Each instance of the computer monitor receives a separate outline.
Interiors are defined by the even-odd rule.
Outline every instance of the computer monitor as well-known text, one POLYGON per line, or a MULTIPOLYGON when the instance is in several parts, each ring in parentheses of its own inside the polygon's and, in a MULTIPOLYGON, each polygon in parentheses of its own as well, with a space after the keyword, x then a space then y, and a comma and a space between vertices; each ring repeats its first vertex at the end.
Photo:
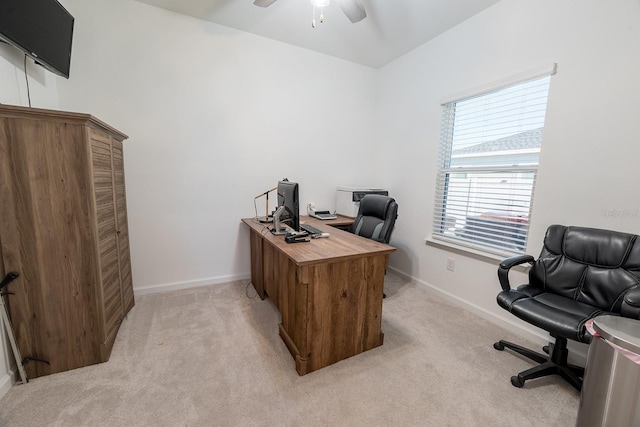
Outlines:
POLYGON ((283 224, 294 231, 300 231, 299 200, 299 195, 298 184, 285 179, 278 182, 277 190, 278 208, 274 216, 274 234, 282 234, 286 233, 283 224))

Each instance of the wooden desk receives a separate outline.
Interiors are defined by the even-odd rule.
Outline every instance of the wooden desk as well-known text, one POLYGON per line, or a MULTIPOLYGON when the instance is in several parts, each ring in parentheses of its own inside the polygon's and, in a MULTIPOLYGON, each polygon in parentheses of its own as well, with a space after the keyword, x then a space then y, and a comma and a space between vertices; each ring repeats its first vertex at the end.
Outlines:
MULTIPOLYGON (((297 373, 303 375, 381 345, 383 341, 381 322, 384 277, 389 255, 396 249, 330 226, 331 222, 303 216, 301 221, 331 234, 328 238, 313 239, 307 243, 286 244, 283 236, 274 236, 265 225, 252 218, 242 219, 250 228, 251 256, 251 281, 261 299, 269 297, 281 313, 282 320, 278 332, 295 360, 297 373)), ((339 219, 332 221, 339 225, 344 225, 339 219)))

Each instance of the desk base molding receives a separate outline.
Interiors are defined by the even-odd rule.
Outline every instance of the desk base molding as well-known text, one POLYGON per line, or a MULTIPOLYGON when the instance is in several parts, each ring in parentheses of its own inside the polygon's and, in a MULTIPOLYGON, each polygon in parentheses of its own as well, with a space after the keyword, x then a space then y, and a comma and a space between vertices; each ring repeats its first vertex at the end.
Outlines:
POLYGON ((281 323, 279 326, 279 335, 285 344, 290 353, 294 357, 296 368, 296 370, 300 375, 304 375, 309 372, 308 367, 308 357, 301 356, 300 352, 295 344, 281 323))

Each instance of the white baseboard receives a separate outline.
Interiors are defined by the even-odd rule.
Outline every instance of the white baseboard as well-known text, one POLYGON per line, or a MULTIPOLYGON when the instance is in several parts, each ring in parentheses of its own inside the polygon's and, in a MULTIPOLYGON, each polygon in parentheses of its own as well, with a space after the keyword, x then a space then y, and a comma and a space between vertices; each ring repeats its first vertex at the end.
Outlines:
MULTIPOLYGON (((527 328, 525 324, 514 319, 513 321, 496 315, 488 310, 459 297, 403 272, 389 265, 388 269, 398 276, 411 283, 430 291, 435 292, 454 304, 458 305, 470 312, 525 339, 541 346, 546 345, 554 340, 549 334, 542 330, 537 331, 527 328)), ((583 365, 586 360, 586 345, 576 343, 583 348, 572 348, 576 347, 570 343, 570 362, 579 365, 583 365)))
POLYGON ((250 273, 244 273, 246 274, 222 276, 186 282, 179 282, 146 286, 138 288, 134 287, 134 295, 137 297, 142 295, 158 293, 192 288, 220 284, 240 280, 245 280, 250 279, 250 273))
POLYGON ((0 377, 0 399, 6 395, 13 385, 15 381, 14 380, 15 372, 11 371, 0 377))

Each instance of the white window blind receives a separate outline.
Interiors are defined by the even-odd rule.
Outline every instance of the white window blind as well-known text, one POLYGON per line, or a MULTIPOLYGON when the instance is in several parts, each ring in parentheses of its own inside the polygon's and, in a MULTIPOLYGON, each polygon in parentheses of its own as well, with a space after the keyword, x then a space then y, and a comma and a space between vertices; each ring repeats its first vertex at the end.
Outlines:
POLYGON ((512 84, 467 98, 450 101, 443 105, 439 162, 432 233, 434 238, 490 253, 504 255, 524 253, 526 244, 539 156, 541 146, 550 80, 550 72, 544 76, 512 84))

